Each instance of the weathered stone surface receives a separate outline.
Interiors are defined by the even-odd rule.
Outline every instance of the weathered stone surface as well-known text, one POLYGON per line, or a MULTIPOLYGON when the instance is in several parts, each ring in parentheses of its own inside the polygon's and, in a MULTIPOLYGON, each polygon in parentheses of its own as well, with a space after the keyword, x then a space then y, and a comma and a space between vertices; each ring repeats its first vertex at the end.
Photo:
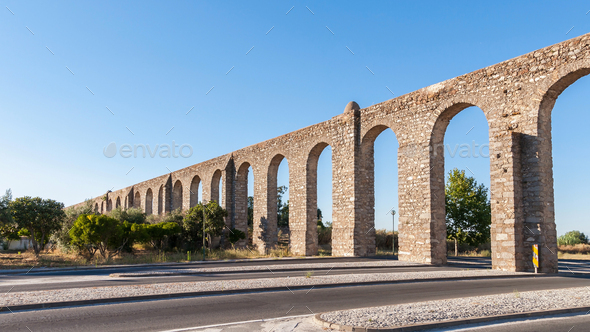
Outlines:
POLYGON ((442 150, 446 128, 453 117, 467 107, 476 106, 483 110, 489 124, 492 219, 492 253, 493 268, 516 271, 531 270, 532 243, 540 244, 540 272, 557 272, 553 187, 551 137, 551 110, 559 94, 579 78, 590 73, 590 35, 584 35, 549 47, 469 73, 363 109, 353 102, 347 105, 344 112, 327 121, 128 187, 107 194, 94 200, 97 211, 104 212, 116 206, 139 206, 147 212, 162 214, 176 208, 188 209, 200 200, 218 200, 231 213, 226 221, 228 226, 247 231, 247 169, 251 167, 254 174, 254 244, 261 250, 271 247, 277 242, 276 190, 278 165, 285 158, 289 165, 291 251, 296 254, 309 255, 317 253, 316 213, 317 203, 317 161, 322 150, 329 145, 332 149, 333 187, 333 256, 371 255, 375 252, 374 229, 374 175, 373 142, 384 129, 394 130, 398 143, 400 260, 442 264, 446 262, 444 187, 444 154, 442 150), (196 197, 199 182, 203 184, 203 198, 196 197), (223 189, 219 192, 219 180, 223 189))

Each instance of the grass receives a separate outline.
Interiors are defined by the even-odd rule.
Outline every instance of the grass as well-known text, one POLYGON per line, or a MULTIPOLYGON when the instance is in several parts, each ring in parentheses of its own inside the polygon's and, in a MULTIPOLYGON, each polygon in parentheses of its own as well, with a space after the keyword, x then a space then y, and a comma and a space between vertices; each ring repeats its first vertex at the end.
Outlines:
MULTIPOLYGON (((4 251, 0 253, 0 269, 6 269, 29 268, 32 266, 41 267, 62 267, 85 266, 97 266, 122 264, 124 265, 175 262, 202 261, 202 255, 201 251, 188 253, 186 252, 159 252, 152 250, 143 248, 141 245, 134 248, 134 254, 128 253, 123 253, 115 257, 108 261, 98 254, 90 260, 84 258, 75 254, 65 253, 56 250, 52 252, 43 253, 36 257, 32 251, 21 252, 15 251, 4 251)), ((279 258, 292 256, 285 247, 270 250, 265 254, 260 254, 256 250, 240 249, 229 249, 223 250, 219 249, 207 251, 205 259, 210 260, 248 259, 259 258, 279 258)))

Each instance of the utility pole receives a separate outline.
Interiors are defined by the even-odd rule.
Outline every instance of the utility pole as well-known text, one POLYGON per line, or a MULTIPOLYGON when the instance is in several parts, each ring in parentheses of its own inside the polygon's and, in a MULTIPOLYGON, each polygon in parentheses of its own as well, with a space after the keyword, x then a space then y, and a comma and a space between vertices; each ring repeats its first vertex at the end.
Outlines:
POLYGON ((395 214, 396 214, 395 210, 392 209, 391 211, 393 224, 392 233, 392 255, 395 255, 395 214))
POLYGON ((202 241, 202 260, 205 261, 206 259, 205 240, 205 226, 206 220, 205 205, 206 204, 202 203, 203 211, 203 218, 202 241))

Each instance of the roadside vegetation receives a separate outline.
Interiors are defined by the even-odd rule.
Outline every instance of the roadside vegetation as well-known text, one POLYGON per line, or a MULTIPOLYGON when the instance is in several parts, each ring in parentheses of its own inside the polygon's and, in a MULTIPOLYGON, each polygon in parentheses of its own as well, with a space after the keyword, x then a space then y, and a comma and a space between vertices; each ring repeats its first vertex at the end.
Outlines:
MULTIPOLYGON (((218 260, 262 258, 279 258, 293 256, 289 249, 289 202, 282 199, 288 188, 280 185, 277 189, 278 246, 259 254, 252 242, 254 197, 248 197, 248 234, 225 226, 224 222, 227 212, 213 200, 204 205, 200 203, 186 211, 176 210, 164 215, 146 215, 141 209, 133 208, 126 209, 116 208, 103 215, 94 212, 90 201, 78 206, 65 209, 63 204, 53 200, 27 196, 13 199, 10 189, 0 199, 0 248, 7 249, 10 241, 20 241, 22 236, 30 238, 30 246, 18 250, 0 250, 0 268, 12 268, 36 266, 70 266, 183 262, 202 260, 202 251, 204 245, 207 260, 218 260)), ((448 255, 491 257, 490 238, 491 212, 486 188, 458 169, 452 169, 448 175, 445 192, 448 255)), ((558 258, 590 259, 590 246, 588 236, 578 231, 571 231, 558 238, 558 258)), ((399 242, 397 232, 380 229, 375 231, 376 256, 397 254, 399 242)), ((322 211, 317 209, 318 256, 331 256, 332 223, 323 220, 322 211)))

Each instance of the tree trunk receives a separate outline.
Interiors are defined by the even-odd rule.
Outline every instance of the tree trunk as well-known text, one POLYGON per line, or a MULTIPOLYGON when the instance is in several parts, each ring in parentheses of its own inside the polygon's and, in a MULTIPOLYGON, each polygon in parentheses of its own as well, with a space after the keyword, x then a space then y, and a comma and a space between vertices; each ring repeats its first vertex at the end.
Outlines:
POLYGON ((455 256, 458 256, 458 242, 456 238, 454 239, 455 249, 455 256))

